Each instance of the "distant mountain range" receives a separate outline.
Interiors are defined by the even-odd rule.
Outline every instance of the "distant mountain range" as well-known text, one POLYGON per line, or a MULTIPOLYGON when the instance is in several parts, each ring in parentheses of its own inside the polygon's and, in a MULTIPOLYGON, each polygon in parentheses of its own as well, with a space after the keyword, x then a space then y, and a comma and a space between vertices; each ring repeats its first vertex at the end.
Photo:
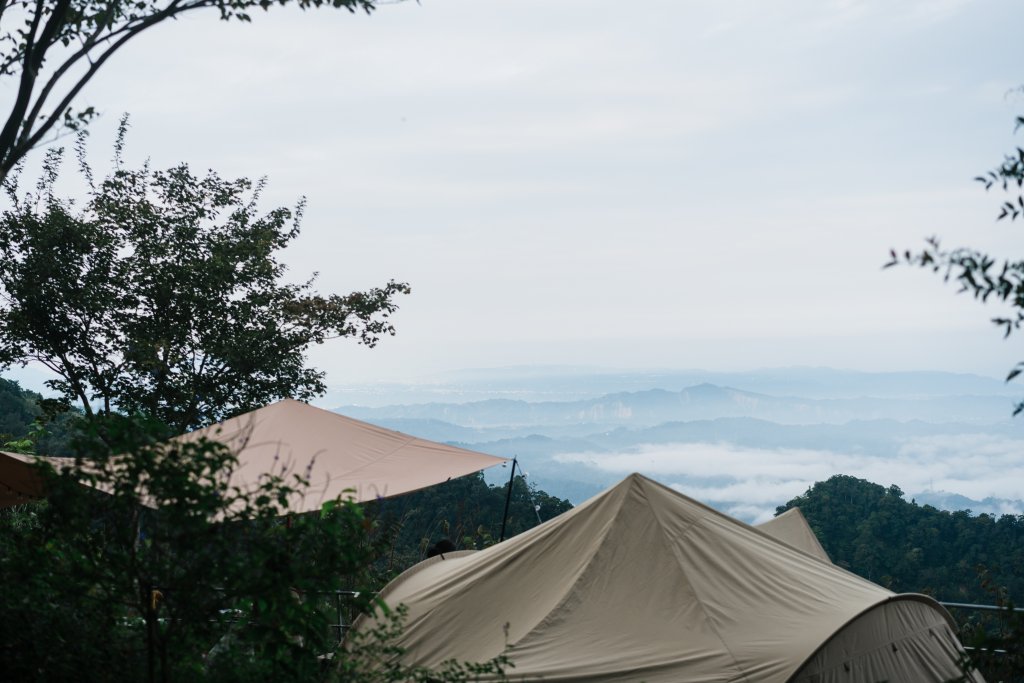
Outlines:
POLYGON ((1007 384, 1000 379, 969 374, 924 371, 914 372, 863 372, 811 367, 777 368, 738 372, 718 372, 698 370, 616 370, 601 368, 558 366, 518 366, 505 368, 465 370, 426 377, 413 382, 339 386, 332 387, 323 402, 333 405, 379 406, 414 403, 461 403, 497 398, 530 401, 575 401, 626 392, 639 392, 654 388, 675 392, 704 383, 775 396, 795 396, 814 399, 833 399, 866 397, 887 398, 919 398, 924 396, 973 395, 1016 397, 1024 394, 1024 385, 1007 384))
POLYGON ((683 422, 667 422, 653 427, 627 428, 599 431, 590 424, 579 425, 576 429, 550 430, 531 427, 520 429, 475 429, 435 420, 401 419, 373 419, 373 423, 383 427, 429 439, 458 445, 507 457, 517 454, 548 458, 560 453, 617 451, 653 444, 714 443, 727 442, 750 448, 833 450, 895 457, 901 445, 914 438, 950 436, 975 433, 1024 440, 1024 421, 1011 420, 984 426, 961 422, 933 423, 915 420, 903 422, 889 419, 859 420, 841 424, 786 425, 753 418, 718 418, 683 422))
POLYGON ((528 426, 556 427, 583 424, 606 427, 627 426, 654 426, 665 422, 700 420, 724 417, 750 417, 785 424, 839 424, 855 420, 885 419, 993 423, 1004 419, 1012 412, 1013 400, 1003 395, 924 395, 917 398, 860 397, 824 399, 769 395, 704 383, 675 391, 660 389, 609 394, 597 398, 568 401, 537 401, 494 399, 461 403, 428 403, 385 406, 372 408, 352 405, 339 407, 336 411, 363 420, 389 420, 402 419, 437 420, 472 428, 504 428, 528 426))

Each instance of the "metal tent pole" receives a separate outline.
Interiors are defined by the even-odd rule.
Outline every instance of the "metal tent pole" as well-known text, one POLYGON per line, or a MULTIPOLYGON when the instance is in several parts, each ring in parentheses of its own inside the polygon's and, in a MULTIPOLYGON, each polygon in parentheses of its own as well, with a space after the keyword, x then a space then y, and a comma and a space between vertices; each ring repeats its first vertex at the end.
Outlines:
POLYGON ((499 538, 499 543, 503 541, 505 534, 513 484, 517 465, 517 456, 514 456, 512 463, 511 475, 509 480, 503 516, 501 530, 499 538))

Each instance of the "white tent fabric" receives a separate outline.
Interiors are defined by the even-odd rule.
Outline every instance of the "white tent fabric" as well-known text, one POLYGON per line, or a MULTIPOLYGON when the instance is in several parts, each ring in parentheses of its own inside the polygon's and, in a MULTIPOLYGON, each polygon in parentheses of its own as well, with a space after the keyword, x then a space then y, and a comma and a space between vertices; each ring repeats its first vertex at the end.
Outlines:
MULTIPOLYGON (((404 649, 405 663, 433 667, 448 659, 483 662, 504 652, 513 661, 512 680, 613 682, 790 681, 822 647, 832 642, 845 653, 845 641, 831 638, 850 629, 879 629, 877 620, 859 620, 877 606, 905 602, 927 606, 931 627, 957 648, 947 613, 925 596, 898 596, 641 476, 633 474, 618 485, 561 516, 505 542, 471 555, 431 562, 394 580, 381 594, 388 605, 406 604, 409 616, 396 645, 404 649)), ((900 649, 906 657, 927 659, 926 664, 904 661, 907 671, 956 673, 955 662, 944 649, 900 649)), ((842 681, 877 683, 867 671, 853 670, 842 681)), ((927 675, 889 680, 939 681, 927 675)), ((371 621, 363 618, 354 628, 366 628, 371 621)))
POLYGON ((779 515, 758 525, 757 528, 779 540, 820 559, 826 562, 832 562, 804 516, 798 508, 794 507, 779 515))
MULTIPOLYGON (((202 437, 223 443, 236 453, 239 462, 228 483, 243 488, 254 486, 266 474, 300 475, 310 483, 305 495, 289 499, 289 511, 299 513, 318 509, 323 502, 344 496, 360 502, 400 495, 503 463, 505 459, 429 441, 375 426, 293 400, 284 400, 179 437, 175 441, 195 441, 202 437)), ((33 457, 0 452, 0 508, 44 496, 41 485, 31 467, 33 457)))
POLYGON ((418 438, 372 425, 294 400, 283 400, 267 406, 176 438, 181 441, 191 441, 203 437, 226 444, 238 455, 239 464, 229 483, 243 488, 254 485, 265 473, 296 473, 311 482, 306 495, 290 501, 289 509, 295 513, 318 509, 324 501, 346 496, 361 502, 400 495, 481 470, 502 463, 505 459, 418 438))

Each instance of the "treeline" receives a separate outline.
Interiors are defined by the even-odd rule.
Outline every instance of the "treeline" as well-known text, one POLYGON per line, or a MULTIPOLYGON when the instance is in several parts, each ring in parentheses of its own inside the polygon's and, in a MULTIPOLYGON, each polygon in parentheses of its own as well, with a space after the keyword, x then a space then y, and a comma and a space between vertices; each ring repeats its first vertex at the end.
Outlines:
POLYGON ((998 518, 985 514, 974 516, 968 511, 948 512, 907 500, 897 486, 886 487, 850 476, 838 475, 814 485, 803 495, 778 508, 780 513, 792 507, 800 508, 833 561, 838 565, 897 592, 922 592, 944 601, 992 603, 995 597, 982 584, 983 569, 991 585, 1005 587, 1011 597, 1024 596, 1024 516, 1004 515, 998 518))

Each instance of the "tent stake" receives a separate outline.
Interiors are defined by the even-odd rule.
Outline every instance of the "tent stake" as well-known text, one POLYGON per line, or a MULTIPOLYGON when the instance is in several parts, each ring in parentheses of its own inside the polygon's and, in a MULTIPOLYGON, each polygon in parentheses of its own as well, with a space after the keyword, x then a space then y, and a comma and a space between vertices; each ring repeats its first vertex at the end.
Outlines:
POLYGON ((511 474, 509 481, 504 510, 501 530, 499 538, 499 543, 504 540, 511 496, 517 462, 517 456, 514 456, 512 463, 511 474))

